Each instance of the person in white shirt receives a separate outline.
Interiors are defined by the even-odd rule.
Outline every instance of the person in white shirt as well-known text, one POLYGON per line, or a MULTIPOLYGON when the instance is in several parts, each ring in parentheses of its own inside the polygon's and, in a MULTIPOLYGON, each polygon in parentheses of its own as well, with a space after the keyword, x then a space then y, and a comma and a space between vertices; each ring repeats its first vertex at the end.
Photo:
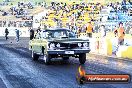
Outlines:
POLYGON ((131 31, 129 31, 132 37, 132 26, 130 30, 131 31))
POLYGON ((106 30, 105 25, 101 25, 100 29, 101 35, 101 37, 105 37, 106 35, 106 30))

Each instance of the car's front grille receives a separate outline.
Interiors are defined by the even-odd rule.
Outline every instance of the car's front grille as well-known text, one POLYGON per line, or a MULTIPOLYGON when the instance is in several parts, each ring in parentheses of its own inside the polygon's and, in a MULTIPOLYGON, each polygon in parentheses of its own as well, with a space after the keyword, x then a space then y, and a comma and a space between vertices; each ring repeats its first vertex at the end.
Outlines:
POLYGON ((60 47, 64 49, 73 49, 78 47, 78 44, 74 44, 66 43, 61 43, 61 46, 60 47))
MULTIPOLYGON (((51 43, 50 42, 48 46, 50 47, 50 44, 55 44, 53 45, 55 46, 54 49, 58 49, 62 50, 69 49, 67 50, 71 49, 75 49, 84 47, 84 42, 80 42, 81 44, 81 46, 78 46, 79 43, 78 42, 66 43, 61 43, 55 42, 51 42, 51 43), (61 45, 59 46, 59 48, 57 44, 61 45)), ((88 45, 85 46, 89 47, 89 43, 87 42, 88 45)), ((85 41, 85 43, 86 43, 86 42, 85 41)))

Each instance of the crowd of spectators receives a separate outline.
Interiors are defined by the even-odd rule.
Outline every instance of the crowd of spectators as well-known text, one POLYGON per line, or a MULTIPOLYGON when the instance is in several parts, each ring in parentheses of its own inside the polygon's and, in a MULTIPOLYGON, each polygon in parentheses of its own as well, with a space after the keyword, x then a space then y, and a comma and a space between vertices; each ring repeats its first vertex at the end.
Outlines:
POLYGON ((3 6, 3 3, 0 9, 1 18, 2 20, 0 22, 0 26, 3 27, 7 27, 5 26, 12 27, 16 27, 16 26, 18 22, 19 21, 20 21, 19 24, 19 28, 20 26, 24 27, 24 26, 27 27, 25 26, 29 27, 27 26, 31 27, 33 22, 32 23, 33 17, 34 16, 29 13, 29 10, 34 8, 35 7, 31 4, 33 3, 27 2, 29 3, 18 2, 18 4, 17 5, 13 5, 11 2, 10 4, 8 3, 4 4, 3 6), (8 19, 8 18, 13 18, 9 20, 8 19), (2 19, 4 18, 5 18, 7 19, 2 19), (23 23, 23 26, 22 25, 23 23))
MULTIPOLYGON (((44 28, 49 28, 58 26, 56 27, 66 27, 72 29, 72 30, 77 32, 78 30, 82 30, 80 31, 85 32, 86 30, 86 26, 89 21, 91 21, 93 26, 96 22, 102 21, 98 18, 100 13, 105 7, 110 8, 111 8, 111 12, 112 12, 112 8, 116 13, 121 12, 125 12, 127 13, 129 8, 125 8, 123 7, 128 4, 125 1, 124 3, 125 0, 122 1, 124 2, 120 3, 119 2, 113 3, 111 3, 106 5, 99 3, 78 3, 74 2, 70 3, 66 3, 60 2, 61 3, 51 2, 50 7, 49 5, 47 9, 49 10, 46 16, 42 17, 41 22, 42 20, 42 26, 44 26, 44 28)), ((116 14, 113 18, 119 20, 119 18, 116 14)), ((131 3, 129 2, 128 2, 129 4, 131 3)), ((109 16, 108 19, 109 21, 109 16)))
MULTIPOLYGON (((36 2, 35 5, 34 5, 30 2, 26 3, 20 2, 18 2, 17 6, 12 5, 9 11, 9 12, 2 10, 0 10, 1 13, 2 11, 2 16, 11 15, 15 16, 17 18, 22 18, 22 20, 33 20, 33 16, 28 16, 28 9, 34 9, 34 6, 40 6, 43 8, 48 10, 48 11, 45 17, 44 15, 40 21, 40 26, 43 26, 44 28, 59 27, 66 27, 73 30, 73 31, 77 32, 78 30, 82 30, 80 31, 85 32, 86 30, 86 26, 90 20, 92 25, 93 25, 97 22, 101 21, 99 17, 100 12, 106 7, 112 9, 117 13, 119 12, 123 12, 127 13, 128 12, 130 8, 126 5, 130 4, 131 6, 132 2, 129 0, 128 1, 127 3, 126 0, 124 0, 120 3, 118 2, 114 3, 110 3, 106 5, 107 4, 95 3, 90 3, 78 2, 80 3, 73 2, 69 3, 59 2, 51 2, 51 4, 49 5, 45 2, 36 2)), ((112 18, 118 20, 119 17, 116 15, 112 18)), ((8 26, 12 25, 12 22, 7 22, 11 24, 8 26)), ((2 23, 5 24, 5 22, 2 23)), ((7 5, 9 4, 4 4, 7 5)), ((109 21, 109 16, 108 19, 109 21)))
MULTIPOLYGON (((86 25, 88 21, 93 21, 93 22, 97 20, 96 18, 97 14, 99 14, 103 6, 99 3, 86 3, 88 4, 84 3, 76 3, 74 2, 70 4, 65 3, 61 2, 60 3, 52 2, 51 1, 51 5, 47 8, 49 10, 47 14, 45 15, 47 16, 42 17, 42 19, 41 20, 44 25, 44 27, 55 27, 53 26, 62 27, 66 27, 72 29, 74 31, 76 31, 78 29, 84 29, 85 25, 85 23, 86 25)), ((83 30, 81 31, 86 31, 84 30, 83 30)))
POLYGON ((11 16, 15 16, 16 18, 19 17, 24 17, 28 15, 28 9, 33 9, 33 5, 29 2, 28 3, 18 2, 18 4, 17 5, 13 5, 11 2, 11 6, 10 4, 9 6, 7 2, 6 5, 2 5, 1 7, 2 7, 0 10, 2 16, 7 16, 7 15, 11 16), (9 9, 9 7, 10 7, 10 8, 9 9), (3 9, 2 10, 2 8, 3 8, 3 9), (6 9, 5 10, 5 8, 6 8, 6 9))
POLYGON ((128 1, 124 0, 120 3, 119 2, 113 3, 111 3, 106 6, 110 9, 111 9, 111 12, 116 12, 114 13, 115 15, 114 14, 113 19, 120 20, 118 13, 119 15, 119 13, 126 14, 130 16, 132 16, 132 2, 130 0, 128 1))

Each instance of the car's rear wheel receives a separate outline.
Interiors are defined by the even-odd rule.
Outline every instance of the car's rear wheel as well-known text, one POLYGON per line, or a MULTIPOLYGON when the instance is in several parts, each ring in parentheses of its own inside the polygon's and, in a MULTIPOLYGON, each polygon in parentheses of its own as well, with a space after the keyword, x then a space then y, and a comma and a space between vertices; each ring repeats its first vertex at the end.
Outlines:
POLYGON ((84 64, 86 61, 86 54, 84 53, 79 55, 79 60, 80 64, 84 64))
POLYGON ((39 56, 38 54, 34 53, 34 51, 32 51, 32 58, 34 61, 38 60, 39 56))
POLYGON ((43 57, 45 64, 48 65, 50 64, 51 56, 48 54, 44 54, 43 57))

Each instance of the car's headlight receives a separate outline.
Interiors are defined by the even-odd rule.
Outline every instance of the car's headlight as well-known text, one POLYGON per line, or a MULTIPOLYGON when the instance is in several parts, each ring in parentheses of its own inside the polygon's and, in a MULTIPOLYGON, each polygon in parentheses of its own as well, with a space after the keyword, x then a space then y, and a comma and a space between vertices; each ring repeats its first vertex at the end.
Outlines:
POLYGON ((54 42, 53 44, 52 42, 49 46, 50 49, 53 49, 55 46, 54 42))
POLYGON ((78 46, 81 47, 83 45, 80 43, 78 43, 78 46))
POLYGON ((83 47, 88 47, 88 43, 83 43, 83 47))
POLYGON ((60 47, 60 43, 59 42, 56 46, 59 48, 60 47))

